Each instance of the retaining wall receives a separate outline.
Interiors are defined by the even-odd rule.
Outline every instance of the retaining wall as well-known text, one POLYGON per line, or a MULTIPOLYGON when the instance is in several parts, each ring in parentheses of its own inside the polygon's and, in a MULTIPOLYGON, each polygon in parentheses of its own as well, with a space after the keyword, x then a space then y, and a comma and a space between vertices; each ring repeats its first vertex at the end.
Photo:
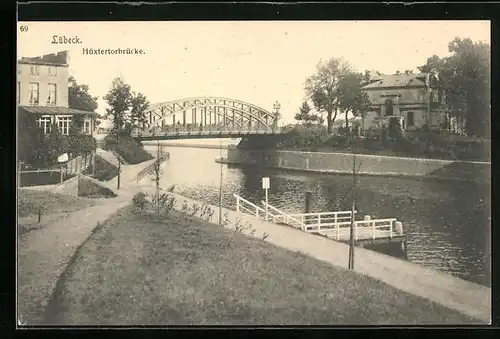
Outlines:
POLYGON ((369 155, 360 154, 308 152, 293 151, 259 150, 248 150, 231 147, 228 149, 226 162, 230 164, 253 165, 264 167, 324 173, 341 173, 348 174, 352 173, 352 166, 355 156, 357 164, 361 164, 358 172, 364 175, 420 177, 454 179, 472 181, 489 182, 491 177, 491 163, 485 162, 468 162, 432 159, 396 157, 369 155))

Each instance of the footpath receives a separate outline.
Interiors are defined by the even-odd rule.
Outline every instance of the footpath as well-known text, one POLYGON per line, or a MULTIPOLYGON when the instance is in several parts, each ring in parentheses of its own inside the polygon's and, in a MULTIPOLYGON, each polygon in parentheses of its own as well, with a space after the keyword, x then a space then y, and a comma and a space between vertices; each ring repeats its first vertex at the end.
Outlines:
MULTIPOLYGON (((355 247, 355 271, 376 279, 401 290, 429 300, 460 312, 478 320, 478 324, 489 324, 491 320, 491 288, 463 280, 453 276, 396 258, 366 249, 355 247)), ((239 220, 240 225, 252 225, 241 233, 249 235, 253 231, 254 236, 262 239, 263 233, 267 234, 266 241, 280 247, 293 251, 299 251, 317 259, 337 266, 347 268, 349 247, 345 244, 289 227, 271 223, 250 215, 240 213, 223 207, 222 212, 223 218, 230 221, 225 227, 234 229, 235 221, 239 220)), ((175 197, 175 208, 180 210, 182 205, 186 203, 190 206, 201 203, 174 193, 170 193, 175 197)), ((218 224, 219 206, 208 205, 214 212, 210 222, 218 224)), ((143 190, 151 194, 155 189, 148 185, 143 183, 143 190)))
MULTIPOLYGON (((155 160, 151 160, 135 165, 122 165, 121 180, 122 187, 117 191, 117 178, 104 183, 118 193, 118 197, 111 199, 101 199, 97 205, 76 212, 42 229, 34 230, 18 237, 18 319, 22 324, 35 325, 42 323, 45 309, 51 297, 60 276, 64 271, 80 245, 84 243, 96 227, 98 222, 102 223, 123 207, 129 204, 134 194, 140 190, 136 183, 136 174, 155 160)), ((39 186, 30 189, 42 190, 46 189, 50 190, 54 188, 39 186)))

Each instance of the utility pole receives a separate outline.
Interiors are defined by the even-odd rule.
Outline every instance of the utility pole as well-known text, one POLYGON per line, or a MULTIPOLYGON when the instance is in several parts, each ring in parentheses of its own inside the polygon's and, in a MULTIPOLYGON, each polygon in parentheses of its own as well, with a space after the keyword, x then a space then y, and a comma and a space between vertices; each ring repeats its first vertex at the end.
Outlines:
POLYGON ((361 163, 359 163, 356 169, 356 154, 354 148, 354 142, 352 142, 353 155, 352 176, 353 176, 352 181, 352 189, 351 193, 352 197, 351 213, 350 236, 349 246, 349 250, 348 269, 353 271, 354 267, 354 262, 355 240, 355 201, 356 197, 355 194, 357 181, 357 177, 361 163))
POLYGON ((157 213, 159 216, 160 212, 160 203, 159 199, 160 195, 160 169, 161 161, 160 163, 161 149, 161 145, 159 139, 157 142, 157 154, 156 161, 154 165, 155 174, 156 194, 156 203, 157 213))
POLYGON ((222 141, 220 138, 220 160, 221 158, 220 165, 220 179, 219 198, 219 226, 222 226, 222 195, 223 175, 223 164, 222 157, 223 153, 222 148, 222 141))

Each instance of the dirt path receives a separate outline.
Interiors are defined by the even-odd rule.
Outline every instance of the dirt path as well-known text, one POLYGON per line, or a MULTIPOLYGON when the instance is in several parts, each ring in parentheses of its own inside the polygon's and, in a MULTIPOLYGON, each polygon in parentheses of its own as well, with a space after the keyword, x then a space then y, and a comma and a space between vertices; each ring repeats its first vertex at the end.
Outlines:
POLYGON ((85 241, 97 224, 103 222, 120 208, 128 204, 129 200, 118 199, 78 211, 42 229, 29 232, 19 237, 18 244, 18 318, 27 324, 41 324, 45 307, 50 298, 59 277, 80 245, 85 241))
MULTIPOLYGON (((139 190, 135 180, 136 173, 149 164, 151 160, 137 165, 123 165, 121 178, 122 187, 118 192, 118 197, 111 199, 102 199, 97 206, 89 207, 63 217, 59 216, 52 224, 44 224, 42 228, 32 230, 19 236, 18 241, 18 319, 24 324, 40 324, 43 320, 44 311, 58 280, 79 246, 84 243, 98 223, 102 223, 119 209, 129 204, 133 194, 139 190)), ((31 188, 38 190, 52 190, 54 186, 31 188)), ((112 186, 116 184, 116 178, 105 184, 112 186)))

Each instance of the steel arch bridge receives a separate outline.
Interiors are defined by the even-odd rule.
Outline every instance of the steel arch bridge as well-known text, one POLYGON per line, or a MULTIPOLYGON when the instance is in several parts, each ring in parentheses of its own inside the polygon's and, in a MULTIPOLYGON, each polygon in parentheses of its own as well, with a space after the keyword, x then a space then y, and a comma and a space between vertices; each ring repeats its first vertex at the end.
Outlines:
POLYGON ((203 137, 237 137, 252 134, 277 134, 281 132, 277 125, 278 119, 278 113, 273 113, 255 105, 235 99, 220 97, 193 97, 154 104, 149 107, 145 113, 147 119, 143 127, 135 130, 134 135, 144 140, 173 139, 203 137))

